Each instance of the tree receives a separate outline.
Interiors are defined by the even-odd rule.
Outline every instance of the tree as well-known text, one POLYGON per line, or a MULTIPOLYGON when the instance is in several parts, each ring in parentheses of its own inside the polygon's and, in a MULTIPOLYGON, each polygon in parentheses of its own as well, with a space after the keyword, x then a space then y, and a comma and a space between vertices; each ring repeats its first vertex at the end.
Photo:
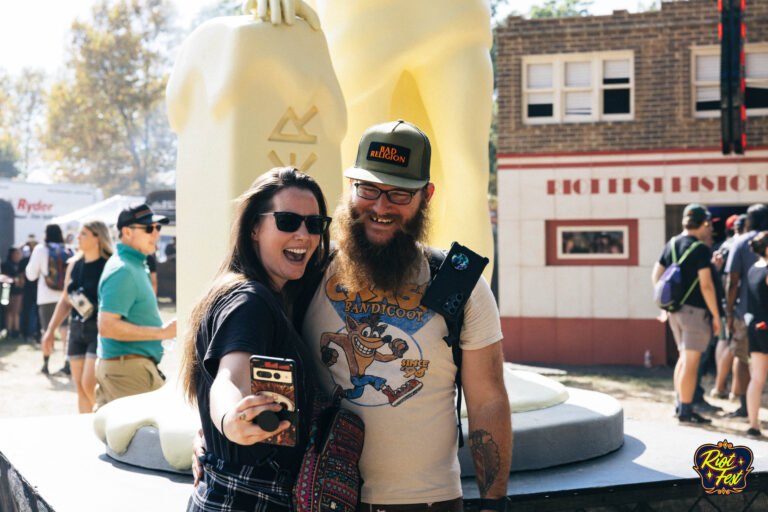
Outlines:
POLYGON ((546 0, 542 6, 532 6, 529 12, 529 18, 548 18, 578 16, 585 16, 589 15, 588 7, 592 4, 592 0, 546 0))
POLYGON ((165 52, 176 36, 171 27, 171 11, 165 0, 104 0, 92 9, 93 24, 79 21, 73 23, 67 70, 71 76, 54 84, 48 99, 48 127, 46 145, 60 165, 58 177, 74 182, 85 182, 102 187, 106 193, 147 193, 155 178, 161 173, 175 169, 176 141, 170 130, 165 112, 164 97, 170 63, 165 52))
POLYGON ((14 81, 12 92, 13 96, 13 120, 11 124, 15 137, 18 142, 20 170, 24 173, 28 173, 32 163, 39 159, 41 148, 40 139, 43 131, 45 104, 45 94, 44 83, 46 78, 43 70, 34 70, 26 68, 20 74, 14 81))
POLYGON ((18 170, 16 166, 18 159, 18 154, 11 130, 11 123, 13 116, 13 107, 11 85, 10 78, 0 69, 0 178, 12 178, 18 175, 18 170))
POLYGON ((11 140, 0 135, 0 178, 15 178, 19 173, 16 164, 18 160, 18 154, 11 140))
POLYGON ((206 21, 215 17, 226 16, 233 16, 243 14, 241 8, 243 4, 243 0, 218 0, 213 3, 203 7, 198 13, 192 24, 192 28, 196 27, 206 21))

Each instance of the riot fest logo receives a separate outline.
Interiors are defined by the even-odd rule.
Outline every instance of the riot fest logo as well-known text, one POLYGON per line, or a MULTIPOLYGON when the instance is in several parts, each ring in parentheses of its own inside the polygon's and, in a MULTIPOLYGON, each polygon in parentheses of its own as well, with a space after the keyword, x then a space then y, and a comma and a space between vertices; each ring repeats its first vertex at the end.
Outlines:
POLYGON ((699 447, 695 453, 693 469, 700 475, 702 487, 709 494, 729 494, 742 492, 746 486, 746 477, 753 469, 753 453, 750 448, 743 446, 736 446, 724 440, 715 444, 706 444, 699 447))

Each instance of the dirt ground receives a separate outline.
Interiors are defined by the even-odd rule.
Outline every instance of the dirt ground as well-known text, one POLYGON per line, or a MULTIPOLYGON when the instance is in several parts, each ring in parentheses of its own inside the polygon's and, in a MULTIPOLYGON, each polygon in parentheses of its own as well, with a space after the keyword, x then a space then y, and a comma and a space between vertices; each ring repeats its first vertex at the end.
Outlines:
MULTIPOLYGON (((77 413, 75 385, 68 376, 52 373, 62 367, 64 360, 61 343, 57 341, 50 363, 51 377, 41 374, 42 356, 40 345, 5 339, 0 341, 0 418, 35 416, 47 416, 77 413)), ((678 422, 673 414, 674 394, 672 384, 672 369, 665 367, 646 368, 629 366, 601 366, 589 367, 557 366, 544 373, 568 386, 593 390, 609 394, 620 401, 624 409, 625 418, 674 424, 678 422)), ((742 435, 748 427, 746 419, 727 419, 722 417, 723 412, 706 414, 713 419, 712 425, 696 427, 720 433, 742 435)), ((179 349, 177 344, 163 359, 160 368, 169 377, 176 375, 178 370, 179 349)), ((728 400, 708 398, 709 402, 722 408, 724 412, 736 410, 738 403, 728 400)), ((161 304, 161 315, 165 321, 175 317, 175 307, 171 304, 161 304)), ((768 402, 764 393, 760 415, 764 425, 764 429, 768 430, 768 402)), ((712 388, 713 377, 706 376, 703 383, 707 391, 712 388)))
MULTIPOLYGON (((57 372, 64 364, 63 345, 57 336, 54 350, 49 363, 50 377, 39 372, 42 366, 42 351, 39 343, 26 343, 17 339, 0 339, 0 418, 42 416, 50 416, 77 413, 77 396, 74 383, 70 377, 57 372)), ((166 353, 159 367, 167 376, 176 375, 178 368, 179 349, 175 346, 172 350, 166 353)), ((175 305, 161 302, 160 312, 164 322, 174 318, 176 314, 175 305)))

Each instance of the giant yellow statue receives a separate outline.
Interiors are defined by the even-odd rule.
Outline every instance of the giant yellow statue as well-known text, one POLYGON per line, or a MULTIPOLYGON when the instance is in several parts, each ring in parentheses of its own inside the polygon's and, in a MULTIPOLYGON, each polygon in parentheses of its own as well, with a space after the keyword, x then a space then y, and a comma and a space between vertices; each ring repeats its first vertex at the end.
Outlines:
MULTIPOLYGON (((301 0, 248 0, 243 7, 250 15, 212 19, 197 28, 184 42, 168 84, 167 101, 170 124, 178 136, 177 193, 177 305, 179 320, 184 321, 223 259, 231 217, 231 203, 259 175, 275 165, 295 165, 320 181, 332 212, 346 186, 341 172, 353 163, 361 134, 370 126, 402 117, 426 131, 432 144, 431 176, 439 191, 431 203, 432 226, 429 244, 447 248, 455 239, 484 255, 494 256, 487 200, 488 174, 488 140, 492 102, 491 38, 489 9, 484 0, 318 0, 310 6, 301 0)), ((169 407, 167 386, 160 392, 117 401, 101 409, 95 421, 96 434, 118 454, 124 453, 138 428, 151 425, 160 429, 160 445, 167 460, 175 468, 188 467, 195 424, 169 407)), ((530 410, 562 402, 568 395, 553 383, 531 385, 537 389, 518 395, 526 376, 514 381, 519 403, 512 410, 530 410)))
MULTIPOLYGON (((492 259, 493 245, 487 199, 488 177, 488 136, 491 119, 493 78, 489 52, 491 44, 490 13, 486 0, 317 0, 311 4, 300 0, 246 0, 243 9, 253 15, 214 19, 202 25, 186 40, 168 85, 169 121, 179 137, 178 177, 179 261, 179 316, 183 319, 221 259, 230 212, 227 202, 244 190, 257 175, 275 165, 293 164, 319 179, 333 211, 345 185, 341 170, 353 164, 360 135, 371 125, 400 118, 411 121, 427 133, 432 144, 432 178, 439 192, 431 204, 432 223, 429 244, 446 249, 455 239, 492 259), (193 261, 182 255, 197 254, 193 261)), ((485 269, 488 281, 493 267, 485 269)))

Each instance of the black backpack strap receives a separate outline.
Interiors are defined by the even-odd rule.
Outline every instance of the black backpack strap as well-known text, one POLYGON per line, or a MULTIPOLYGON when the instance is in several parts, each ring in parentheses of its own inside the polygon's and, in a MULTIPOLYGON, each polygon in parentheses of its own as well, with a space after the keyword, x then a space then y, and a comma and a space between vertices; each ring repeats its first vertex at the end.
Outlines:
MULTIPOLYGON (((443 338, 451 349, 454 363, 457 368, 455 379, 455 384, 457 391, 457 425, 459 436, 459 447, 463 447, 464 443, 463 438, 463 429, 461 421, 462 389, 461 371, 462 363, 462 350, 460 347, 460 335, 463 324, 464 316, 463 307, 455 320, 443 317, 448 329, 448 335, 443 338)), ((428 247, 428 259, 430 271, 430 283, 434 278, 446 257, 446 251, 431 247, 428 247)))

